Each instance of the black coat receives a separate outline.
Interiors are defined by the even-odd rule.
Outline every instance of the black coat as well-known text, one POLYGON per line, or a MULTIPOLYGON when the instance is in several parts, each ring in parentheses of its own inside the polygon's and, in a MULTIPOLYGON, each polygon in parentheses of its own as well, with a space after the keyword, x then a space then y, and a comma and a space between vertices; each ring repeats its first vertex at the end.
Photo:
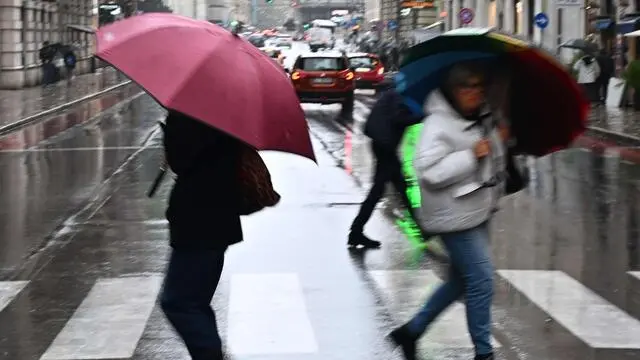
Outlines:
POLYGON ((610 57, 606 55, 598 55, 596 58, 601 71, 600 70, 599 80, 607 80, 613 76, 615 72, 615 64, 614 60, 610 57))
POLYGON ((371 138, 374 143, 394 152, 396 151, 401 141, 407 127, 422 122, 422 116, 416 116, 406 105, 401 95, 394 89, 391 89, 383 93, 383 94, 373 107, 366 122, 364 129, 364 133, 371 138))
POLYGON ((175 248, 188 249, 223 249, 232 244, 242 241, 242 230, 237 207, 239 196, 236 174, 240 151, 240 145, 238 141, 223 133, 193 119, 176 113, 170 113, 166 120, 164 142, 167 160, 170 168, 177 176, 175 184, 171 192, 167 214, 169 225, 171 246, 175 248))

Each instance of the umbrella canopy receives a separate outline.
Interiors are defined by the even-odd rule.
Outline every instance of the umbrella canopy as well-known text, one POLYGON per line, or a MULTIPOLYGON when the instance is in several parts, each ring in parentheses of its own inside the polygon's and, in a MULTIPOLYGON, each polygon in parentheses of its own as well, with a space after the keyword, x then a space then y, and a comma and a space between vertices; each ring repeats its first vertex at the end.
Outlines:
POLYGON ((517 139, 517 151, 536 156, 541 156, 568 146, 572 141, 586 129, 586 121, 589 105, 576 82, 560 63, 551 55, 524 41, 487 29, 463 28, 449 32, 408 49, 399 72, 396 76, 396 87, 405 97, 407 104, 416 112, 422 112, 422 105, 429 93, 440 86, 443 76, 453 64, 468 61, 486 61, 492 63, 493 69, 506 74, 508 78, 508 114, 511 125, 511 132, 517 139))
POLYGON ((598 50, 598 46, 591 42, 587 41, 583 39, 572 39, 565 42, 558 47, 563 48, 567 48, 580 50, 584 52, 592 55, 597 54, 598 50))
POLYGON ((190 116, 231 135, 260 150, 275 150, 296 154, 315 160, 304 114, 289 78, 274 61, 243 39, 214 24, 167 13, 152 13, 129 18, 100 28, 97 33, 97 57, 111 64, 141 86, 164 107, 190 116))

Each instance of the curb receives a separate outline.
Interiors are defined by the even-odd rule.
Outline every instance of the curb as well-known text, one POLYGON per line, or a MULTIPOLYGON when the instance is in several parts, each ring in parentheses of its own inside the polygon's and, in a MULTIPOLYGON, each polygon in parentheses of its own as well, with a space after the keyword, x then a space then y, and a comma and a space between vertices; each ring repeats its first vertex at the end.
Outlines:
POLYGON ((635 136, 610 130, 604 128, 593 126, 588 126, 586 131, 589 131, 600 134, 607 137, 628 142, 636 143, 640 144, 640 137, 635 136))
POLYGON ((56 113, 61 112, 82 103, 95 99, 115 90, 122 88, 132 83, 132 81, 128 80, 120 83, 97 92, 63 104, 59 105, 47 110, 40 112, 17 121, 0 127, 0 136, 5 135, 15 130, 31 124, 56 113))

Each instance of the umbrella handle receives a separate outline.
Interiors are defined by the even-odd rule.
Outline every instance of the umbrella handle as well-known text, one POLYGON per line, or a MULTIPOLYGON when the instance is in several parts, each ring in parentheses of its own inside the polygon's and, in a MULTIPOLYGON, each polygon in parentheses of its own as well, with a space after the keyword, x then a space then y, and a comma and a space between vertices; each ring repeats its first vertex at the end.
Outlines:
POLYGON ((154 196, 158 188, 162 182, 165 176, 167 171, 166 166, 163 165, 160 169, 152 185, 148 191, 147 194, 148 197, 151 198, 154 196))

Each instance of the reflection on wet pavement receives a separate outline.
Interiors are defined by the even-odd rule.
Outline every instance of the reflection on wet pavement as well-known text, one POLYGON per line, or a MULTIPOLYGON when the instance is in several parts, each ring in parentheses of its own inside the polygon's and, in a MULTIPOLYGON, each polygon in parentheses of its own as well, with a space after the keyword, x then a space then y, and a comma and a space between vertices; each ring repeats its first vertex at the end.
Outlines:
POLYGON ((82 75, 75 77, 70 85, 65 81, 61 81, 49 87, 39 87, 17 90, 0 90, 0 112, 2 116, 0 119, 0 127, 7 124, 36 114, 62 104, 70 102, 129 80, 120 73, 111 68, 105 68, 100 73, 82 75))
MULTIPOLYGON (((546 359, 582 359, 586 358, 629 359, 640 356, 640 323, 640 283, 633 275, 640 267, 638 220, 640 153, 637 148, 624 146, 608 147, 607 141, 590 135, 576 141, 576 147, 537 160, 527 159, 531 182, 529 189, 505 199, 493 223, 492 244, 496 268, 517 270, 510 279, 503 271, 496 298, 495 326, 506 331, 499 338, 512 344, 524 354, 537 354, 546 359), (564 299, 562 293, 552 290, 561 285, 565 276, 581 285, 573 290, 577 297, 564 299), (515 305, 524 316, 524 322, 513 316, 511 312, 515 305), (538 270, 542 279, 532 283, 535 273, 527 273, 520 270, 538 270), (597 351, 597 356, 583 346, 585 342, 597 351), (611 350, 620 348, 636 349, 632 351, 611 350), (581 309, 576 315, 571 309, 581 309), (603 332, 601 326, 611 330, 603 332)), ((312 107, 307 111, 322 114, 311 119, 310 130, 322 138, 322 143, 341 164, 352 164, 348 172, 361 177, 360 181, 367 187, 373 166, 367 140, 357 123, 349 132, 326 121, 333 116, 312 107), (347 138, 353 148, 349 153, 338 151, 347 138), (340 158, 351 154, 351 159, 340 158)), ((384 269, 391 265, 388 256, 368 256, 367 267, 384 269)), ((413 278, 422 276, 418 269, 414 274, 404 276, 413 278)))
MULTIPOLYGON (((188 355, 154 301, 168 251, 165 212, 171 181, 166 181, 152 200, 144 195, 154 178, 162 151, 157 134, 147 141, 163 111, 147 97, 139 97, 96 121, 75 127, 37 147, 21 152, 0 152, 2 197, 0 261, 4 270, 0 285, 0 358, 26 360, 56 358, 69 360, 129 358, 137 360, 188 359, 188 355), (35 253, 20 271, 13 270, 24 253, 35 253)), ((332 107, 305 106, 319 165, 298 157, 270 152, 262 154, 283 199, 277 207, 243 218, 244 242, 228 249, 225 272, 214 302, 223 339, 238 360, 392 360, 401 358, 383 339, 387 332, 407 319, 442 279, 446 268, 412 246, 382 212, 375 213, 365 232, 384 243, 379 251, 346 251, 346 235, 369 181, 372 163, 367 140, 356 125, 350 130, 334 122, 338 110, 332 107)), ((492 245, 497 277, 493 314, 495 343, 499 360, 631 360, 640 357, 640 294, 638 236, 639 165, 624 160, 619 148, 602 151, 577 147, 535 161, 525 160, 532 179, 529 189, 505 199, 493 224, 492 245)), ((420 343, 423 359, 470 359, 472 353, 462 305, 457 304, 442 317, 420 343)))
POLYGON ((74 128, 28 151, 20 152, 0 152, 0 186, 3 195, 0 199, 0 253, 0 277, 10 276, 29 254, 36 253, 55 231, 63 220, 83 206, 94 194, 102 182, 110 176, 116 168, 140 146, 153 129, 163 112, 145 96, 122 104, 81 128, 74 128))
POLYGON ((142 94, 141 90, 135 85, 128 85, 99 97, 89 101, 79 104, 64 112, 22 127, 12 130, 6 134, 0 134, 0 151, 21 151, 33 147, 50 138, 55 136, 72 127, 83 123, 90 120, 108 110, 109 110, 125 101, 130 101, 142 94))

